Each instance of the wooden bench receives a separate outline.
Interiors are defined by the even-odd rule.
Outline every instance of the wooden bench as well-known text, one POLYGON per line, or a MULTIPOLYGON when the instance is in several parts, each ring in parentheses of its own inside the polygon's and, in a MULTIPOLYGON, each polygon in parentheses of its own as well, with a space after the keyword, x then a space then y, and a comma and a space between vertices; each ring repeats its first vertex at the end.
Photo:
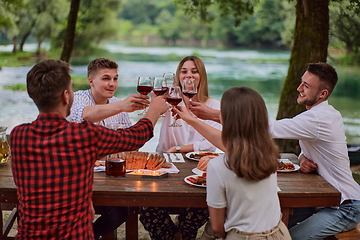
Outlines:
POLYGON ((327 237, 323 240, 359 240, 360 238, 360 224, 358 224, 355 228, 349 231, 344 232, 336 234, 337 235, 327 237))
POLYGON ((335 235, 336 239, 343 240, 359 240, 360 238, 360 224, 358 224, 355 228, 349 231, 345 232, 339 233, 335 235))

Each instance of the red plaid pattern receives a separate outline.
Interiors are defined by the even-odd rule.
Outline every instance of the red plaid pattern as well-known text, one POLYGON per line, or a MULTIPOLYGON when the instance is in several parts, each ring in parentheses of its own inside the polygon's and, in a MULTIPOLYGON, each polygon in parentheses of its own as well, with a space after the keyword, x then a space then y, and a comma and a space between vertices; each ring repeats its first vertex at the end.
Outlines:
POLYGON ((99 126, 87 121, 80 123, 69 122, 58 114, 41 114, 32 124, 25 124, 15 127, 10 135, 11 147, 11 164, 15 183, 18 191, 19 207, 19 218, 17 239, 93 239, 91 207, 92 201, 93 169, 95 160, 114 152, 136 150, 153 136, 153 127, 151 121, 145 118, 141 120, 131 128, 115 131, 99 126))

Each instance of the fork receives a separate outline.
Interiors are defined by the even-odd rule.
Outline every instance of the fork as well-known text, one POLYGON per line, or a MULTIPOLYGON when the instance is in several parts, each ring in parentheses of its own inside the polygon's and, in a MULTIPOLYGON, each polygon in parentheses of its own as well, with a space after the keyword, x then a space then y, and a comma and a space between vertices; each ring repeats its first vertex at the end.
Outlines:
POLYGON ((169 162, 172 163, 172 159, 171 158, 170 153, 166 153, 166 154, 168 157, 169 162))
POLYGON ((176 160, 180 160, 180 158, 175 154, 177 153, 173 153, 173 155, 174 155, 176 160))

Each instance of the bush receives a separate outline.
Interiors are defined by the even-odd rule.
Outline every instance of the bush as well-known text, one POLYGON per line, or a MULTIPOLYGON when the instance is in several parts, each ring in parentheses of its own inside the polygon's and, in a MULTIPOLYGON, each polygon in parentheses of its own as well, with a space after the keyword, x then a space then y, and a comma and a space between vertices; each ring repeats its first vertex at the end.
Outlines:
POLYGON ((335 60, 335 62, 343 65, 354 66, 360 66, 360 55, 359 53, 357 54, 349 54, 339 58, 335 60))

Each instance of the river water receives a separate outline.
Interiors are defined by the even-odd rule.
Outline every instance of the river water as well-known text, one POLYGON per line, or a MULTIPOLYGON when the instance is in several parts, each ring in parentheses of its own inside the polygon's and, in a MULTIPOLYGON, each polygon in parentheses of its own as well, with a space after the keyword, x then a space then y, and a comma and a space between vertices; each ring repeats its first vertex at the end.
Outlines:
MULTIPOLYGON (((220 101, 223 92, 227 89, 234 86, 248 86, 258 91, 266 102, 270 118, 276 118, 280 93, 287 74, 288 66, 287 60, 290 55, 290 51, 230 50, 224 51, 213 49, 180 48, 172 47, 130 47, 113 44, 103 46, 110 51, 116 53, 145 53, 153 55, 161 55, 176 54, 180 56, 191 55, 200 55, 205 64, 208 75, 210 95, 220 101), (281 59, 286 61, 275 61, 281 59)), ((2 87, 8 84, 25 83, 26 75, 32 66, 10 68, 5 66, 0 72, 0 107, 2 115, 0 119, 0 124, 8 127, 8 134, 15 125, 26 122, 30 122, 36 118, 38 111, 26 92, 7 90, 2 87)), ((344 119, 347 142, 353 144, 360 144, 360 99, 359 95, 360 87, 360 68, 335 66, 339 75, 339 82, 328 102, 340 111, 344 119)), ((136 82, 138 76, 160 76, 165 72, 175 72, 178 61, 123 61, 120 57, 115 59, 119 65, 119 88, 116 94, 118 98, 123 98, 132 93, 136 93, 136 82)), ((155 129, 155 137, 140 150, 154 151, 159 135, 160 120, 155 129)), ((86 76, 86 65, 71 66, 74 75, 86 76)), ((139 118, 137 112, 129 114, 135 123, 139 118)), ((28 45, 26 50, 32 50, 32 46, 28 45)), ((0 48, 0 51, 5 51, 5 48, 0 48)))

